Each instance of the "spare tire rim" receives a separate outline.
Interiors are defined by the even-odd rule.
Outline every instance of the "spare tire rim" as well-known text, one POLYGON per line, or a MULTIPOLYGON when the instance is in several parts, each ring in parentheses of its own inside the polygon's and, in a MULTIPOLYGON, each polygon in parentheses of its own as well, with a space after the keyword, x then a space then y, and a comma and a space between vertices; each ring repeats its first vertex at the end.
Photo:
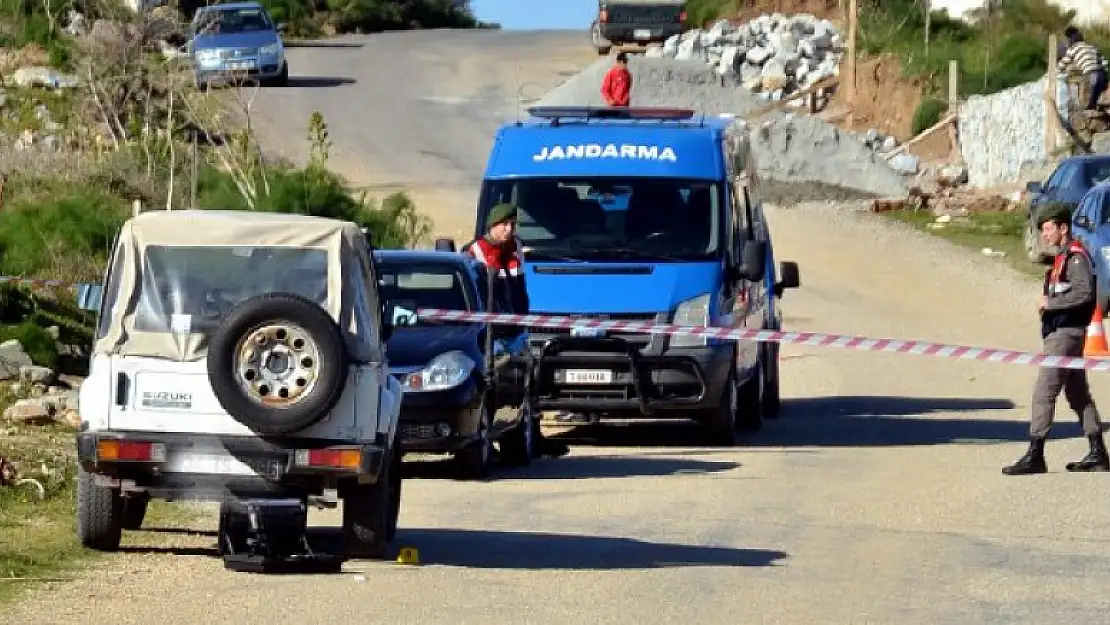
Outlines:
POLYGON ((318 345, 304 328, 292 323, 265 324, 250 331, 237 345, 235 368, 238 384, 248 397, 256 403, 270 407, 287 407, 297 403, 311 393, 319 377, 320 358, 318 345))

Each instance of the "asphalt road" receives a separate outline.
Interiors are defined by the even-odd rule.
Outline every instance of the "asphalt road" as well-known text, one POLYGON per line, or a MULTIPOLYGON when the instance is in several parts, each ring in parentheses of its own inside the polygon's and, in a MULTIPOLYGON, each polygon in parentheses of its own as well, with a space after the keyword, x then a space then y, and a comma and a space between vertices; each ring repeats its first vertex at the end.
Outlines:
MULTIPOLYGON (((501 471, 488 483, 453 482, 432 466, 414 466, 415 477, 406 480, 397 546, 418 547, 422 566, 353 561, 337 576, 269 578, 223 571, 211 534, 149 531, 127 534, 127 549, 67 583, 51 585, 8 612, 8 623, 312 623, 523 622, 566 623, 994 623, 1101 622, 1110 606, 1109 482, 1106 475, 1067 475, 1062 465, 1086 451, 1073 416, 1064 412, 1049 453, 1050 475, 1013 478, 998 470, 1023 452, 1033 367, 791 346, 783 349, 784 415, 734 449, 701 447, 695 427, 659 423, 574 433, 572 453, 523 470, 501 471)), ((1036 349, 1035 282, 1008 271, 997 261, 894 226, 844 205, 812 205, 770 210, 778 257, 800 261, 803 286, 784 300, 788 328, 946 341, 1023 349, 1036 349)), ((333 121, 334 157, 369 183, 408 180, 417 191, 442 179, 465 184, 489 138, 467 114, 430 116, 439 106, 419 97, 465 98, 505 66, 486 67, 529 40, 502 33, 453 35, 433 46, 433 33, 368 37, 363 48, 295 50, 293 71, 354 77, 357 83, 324 88, 293 87, 269 104, 294 120, 318 107, 333 121), (428 69, 464 77, 440 82, 420 77, 428 69), (418 154, 438 145, 446 159, 418 154), (447 68, 486 66, 485 73, 447 68)), ((438 209, 446 222, 465 223, 474 190, 459 186, 438 209)), ((1109 377, 1097 376, 1095 398, 1110 408, 1109 377)), ((337 513, 316 513, 316 524, 337 525, 337 513)), ((577 33, 564 41, 581 49, 585 40, 577 33)), ((532 55, 553 55, 534 42, 532 55)))

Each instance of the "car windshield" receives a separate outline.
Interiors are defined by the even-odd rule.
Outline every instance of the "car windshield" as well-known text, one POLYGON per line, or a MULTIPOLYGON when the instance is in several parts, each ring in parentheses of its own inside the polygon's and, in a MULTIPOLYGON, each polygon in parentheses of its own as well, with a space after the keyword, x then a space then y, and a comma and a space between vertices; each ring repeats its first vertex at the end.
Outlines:
POLYGON ((714 258, 720 246, 720 195, 718 184, 700 180, 597 177, 566 179, 530 179, 487 182, 483 196, 485 211, 499 203, 508 202, 518 206, 518 234, 525 247, 526 258, 538 260, 708 260, 714 258))
POLYGON ((160 246, 151 245, 145 249, 135 325, 137 332, 177 332, 209 334, 234 306, 251 297, 272 292, 282 292, 300 295, 326 308, 328 292, 328 253, 325 249, 284 247, 160 246))
POLYGON ((380 261, 378 265, 380 293, 383 299, 404 314, 412 313, 421 308, 435 308, 451 310, 472 310, 462 276, 458 267, 445 263, 404 263, 385 261, 380 261))
POLYGON ((216 9, 211 8, 202 12, 197 19, 197 30, 199 34, 209 35, 254 32, 271 30, 272 26, 264 11, 258 8, 216 9))

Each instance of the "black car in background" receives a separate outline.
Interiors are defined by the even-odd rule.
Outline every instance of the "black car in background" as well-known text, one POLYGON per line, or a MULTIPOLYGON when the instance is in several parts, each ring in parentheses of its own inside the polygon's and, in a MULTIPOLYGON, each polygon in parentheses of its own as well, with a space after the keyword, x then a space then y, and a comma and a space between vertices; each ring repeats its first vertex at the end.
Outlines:
POLYGON ((498 444, 502 464, 521 466, 531 463, 540 420, 529 402, 526 361, 529 356, 526 331, 517 328, 465 322, 445 322, 418 318, 414 312, 421 307, 485 312, 487 274, 484 265, 470 257, 456 252, 413 250, 373 250, 384 307, 395 328, 386 345, 389 370, 401 383, 404 391, 398 437, 405 452, 452 454, 463 477, 480 478, 487 476, 495 460, 494 443, 498 444), (494 332, 487 350, 487 332, 494 332))

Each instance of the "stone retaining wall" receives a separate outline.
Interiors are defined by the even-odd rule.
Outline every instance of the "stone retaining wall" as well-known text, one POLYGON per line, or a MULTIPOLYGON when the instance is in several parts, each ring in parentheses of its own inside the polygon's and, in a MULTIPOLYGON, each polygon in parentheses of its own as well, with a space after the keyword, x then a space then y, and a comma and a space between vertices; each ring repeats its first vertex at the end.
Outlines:
POLYGON ((1044 146, 1046 111, 1044 95, 1045 78, 1042 79, 987 96, 970 96, 960 108, 958 126, 961 152, 968 171, 968 181, 971 186, 982 188, 1019 182, 1022 169, 1043 162, 1046 158, 1044 146))

